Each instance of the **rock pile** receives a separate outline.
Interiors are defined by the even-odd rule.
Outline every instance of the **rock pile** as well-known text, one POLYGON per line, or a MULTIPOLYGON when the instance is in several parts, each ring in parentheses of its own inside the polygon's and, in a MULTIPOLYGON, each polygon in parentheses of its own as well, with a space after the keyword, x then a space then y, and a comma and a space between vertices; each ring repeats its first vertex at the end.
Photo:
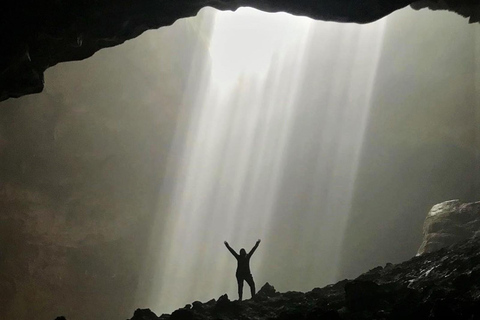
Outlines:
POLYGON ((130 320, 186 320, 243 319, 270 320, 360 319, 480 319, 480 242, 476 237, 463 243, 422 255, 397 265, 388 264, 371 270, 354 280, 344 280, 323 288, 316 288, 309 292, 291 292, 279 293, 269 283, 265 284, 254 298, 242 302, 229 300, 228 295, 223 295, 217 300, 211 300, 205 303, 196 301, 172 313, 158 316, 148 309, 137 309, 130 320))

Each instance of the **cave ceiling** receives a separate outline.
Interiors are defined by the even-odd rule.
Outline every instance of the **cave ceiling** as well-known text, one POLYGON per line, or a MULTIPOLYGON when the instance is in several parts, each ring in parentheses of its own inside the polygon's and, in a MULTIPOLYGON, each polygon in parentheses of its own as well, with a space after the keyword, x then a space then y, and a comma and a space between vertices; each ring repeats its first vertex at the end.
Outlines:
POLYGON ((234 10, 244 5, 268 12, 286 12, 296 15, 306 16, 320 20, 360 23, 367 23, 380 19, 396 10, 409 5, 416 9, 424 8, 450 10, 469 18, 471 22, 479 22, 479 0, 423 0, 415 2, 411 0, 174 0, 24 0, 16 1, 8 0, 1 5, 0 32, 1 45, 0 50, 0 101, 13 97, 18 97, 28 94, 42 92, 44 85, 43 71, 60 62, 86 59, 100 49, 117 45, 136 37, 147 30, 170 25, 180 18, 194 16, 202 8, 208 6, 223 10, 234 10))

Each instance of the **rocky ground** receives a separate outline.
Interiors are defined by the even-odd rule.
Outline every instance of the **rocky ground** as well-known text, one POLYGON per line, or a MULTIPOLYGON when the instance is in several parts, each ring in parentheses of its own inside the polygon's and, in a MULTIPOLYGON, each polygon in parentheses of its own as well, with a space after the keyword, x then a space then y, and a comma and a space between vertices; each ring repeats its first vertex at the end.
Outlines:
POLYGON ((480 238, 474 238, 465 242, 434 252, 415 257, 403 263, 395 265, 390 264, 370 270, 354 280, 344 280, 323 288, 316 288, 309 292, 291 292, 279 293, 267 282, 253 299, 241 302, 229 300, 226 294, 217 299, 202 303, 197 301, 173 312, 171 315, 165 314, 158 316, 148 309, 137 309, 130 320, 151 320, 160 319, 164 320, 225 319, 276 319, 280 320, 299 319, 416 319, 480 319, 480 238))

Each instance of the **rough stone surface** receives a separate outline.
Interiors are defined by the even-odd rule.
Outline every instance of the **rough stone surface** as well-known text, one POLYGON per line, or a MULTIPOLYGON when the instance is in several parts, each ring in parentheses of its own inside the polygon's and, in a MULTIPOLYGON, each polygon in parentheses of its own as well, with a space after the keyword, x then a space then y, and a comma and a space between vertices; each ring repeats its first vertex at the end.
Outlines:
MULTIPOLYGON (((173 1, 145 0, 59 1, 41 0, 25 0, 13 1, 3 1, 0 8, 0 101, 10 98, 43 91, 44 82, 44 70, 60 62, 85 59, 100 49, 117 45, 137 36, 146 30, 170 25, 178 19, 195 15, 202 7, 209 6, 224 10, 233 10, 242 6, 248 6, 271 12, 283 11, 298 15, 304 15, 316 19, 363 23, 374 21, 410 4, 413 0, 365 0, 361 1, 343 0, 226 0, 222 1, 214 0, 203 1, 191 0, 173 1)), ((471 17, 471 21, 478 21, 478 1, 461 0, 459 1, 442 1, 439 7, 456 11, 465 16, 471 17)), ((436 1, 423 1, 416 7, 435 6, 436 1)))
POLYGON ((354 280, 346 280, 321 288, 316 288, 309 292, 292 292, 278 293, 270 284, 266 283, 254 298, 242 302, 229 300, 225 294, 216 301, 212 300, 205 303, 196 302, 196 309, 182 308, 175 311, 170 315, 166 314, 159 317, 149 310, 137 310, 131 320, 208 320, 213 319, 302 320, 325 319, 329 320, 354 319, 480 319, 480 244, 478 237, 449 248, 422 255, 397 265, 388 264, 371 270, 354 280))
POLYGON ((428 8, 431 10, 447 10, 455 12, 469 19, 469 23, 480 22, 480 2, 475 0, 469 1, 464 1, 452 0, 448 1, 440 0, 420 0, 411 4, 412 8, 417 9, 428 8))
POLYGON ((423 230, 423 241, 418 251, 418 254, 432 252, 476 236, 480 235, 480 202, 468 203, 464 204, 457 200, 451 200, 436 205, 432 207, 425 220, 423 230))

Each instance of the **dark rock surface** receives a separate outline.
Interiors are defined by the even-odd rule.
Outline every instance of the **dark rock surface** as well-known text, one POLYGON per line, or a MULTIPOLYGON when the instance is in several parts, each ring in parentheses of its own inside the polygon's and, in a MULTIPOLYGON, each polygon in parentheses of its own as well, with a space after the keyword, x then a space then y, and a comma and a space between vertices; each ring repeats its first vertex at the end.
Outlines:
POLYGON ((138 309, 130 320, 144 320, 245 319, 276 319, 280 320, 341 319, 480 319, 480 241, 475 238, 446 249, 442 249, 432 253, 428 253, 397 265, 388 264, 371 270, 354 280, 346 280, 321 288, 316 288, 309 292, 291 292, 279 293, 267 282, 253 299, 241 302, 229 300, 225 294, 216 301, 212 300, 205 303, 197 302, 177 310, 170 315, 165 314, 159 317, 148 309, 142 310, 138 309))
POLYGON ((434 251, 477 236, 480 234, 480 202, 468 203, 464 204, 457 200, 451 200, 433 206, 425 219, 423 231, 424 236, 423 241, 417 253, 421 254, 434 251))
POLYGON ((420 0, 411 4, 412 8, 417 9, 428 8, 431 10, 446 10, 453 11, 465 17, 468 17, 470 23, 476 22, 480 22, 480 2, 476 1, 471 1, 467 2, 461 1, 426 0, 425 0, 420 0))
MULTIPOLYGON (((10 1, 1 2, 0 9, 0 101, 10 98, 43 91, 44 82, 44 70, 60 62, 85 59, 103 48, 115 46, 139 35, 146 30, 170 25, 178 19, 195 15, 201 8, 209 6, 222 10, 234 10, 242 6, 248 6, 271 12, 285 11, 293 14, 309 16, 315 19, 365 23, 379 19, 396 10, 411 4, 413 0, 366 0, 362 1, 342 0, 285 0, 281 1, 233 0, 185 1, 133 0, 70 1, 28 0, 10 1)), ((441 8, 453 10, 471 18, 471 21, 478 21, 478 1, 463 0, 442 2, 441 8)), ((423 2, 417 7, 434 6, 435 1, 423 2)))

